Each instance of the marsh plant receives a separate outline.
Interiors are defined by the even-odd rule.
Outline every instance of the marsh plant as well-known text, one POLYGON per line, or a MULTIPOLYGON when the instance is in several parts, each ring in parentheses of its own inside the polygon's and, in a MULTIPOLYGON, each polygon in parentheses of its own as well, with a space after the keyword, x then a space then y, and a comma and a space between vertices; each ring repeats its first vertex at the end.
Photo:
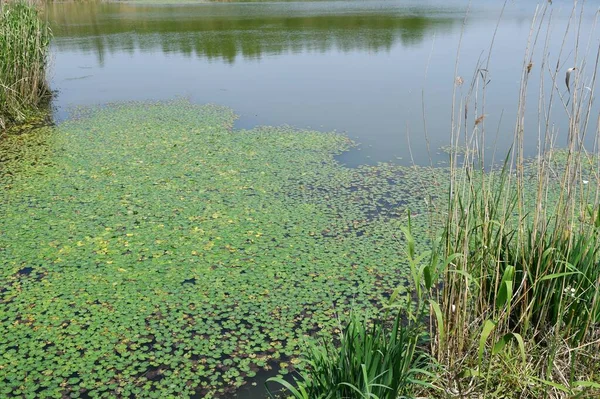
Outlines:
MULTIPOLYGON (((288 368, 296 364, 306 337, 327 341, 352 310, 378 316, 377 304, 410 272, 398 257, 396 209, 406 207, 425 213, 420 196, 441 195, 440 188, 421 184, 423 170, 393 165, 345 168, 333 158, 352 144, 343 134, 296 130, 289 127, 259 127, 249 130, 232 129, 236 117, 231 109, 215 106, 198 106, 182 100, 168 103, 132 103, 74 110, 74 118, 55 127, 6 137, 0 144, 0 397, 223 398, 268 367, 288 368)), ((408 353, 415 343, 400 331, 394 341, 373 341, 371 348, 397 348, 408 353)), ((415 218, 415 231, 423 228, 427 218, 415 218)), ((359 347, 362 340, 354 340, 351 349, 359 347)), ((388 365, 399 361, 386 357, 388 365)))
MULTIPOLYGON (((414 291, 408 295, 410 306, 398 301, 402 288, 391 294, 389 306, 409 310, 409 321, 429 329, 429 351, 436 374, 420 374, 430 384, 420 396, 449 398, 486 397, 537 398, 596 397, 600 392, 600 159, 598 155, 598 126, 593 148, 583 146, 586 136, 591 134, 592 110, 600 49, 593 39, 584 50, 578 22, 586 10, 575 2, 561 51, 551 57, 546 50, 551 39, 552 4, 539 7, 533 19, 523 62, 513 143, 500 166, 495 166, 486 150, 486 100, 494 38, 487 56, 480 60, 469 83, 458 75, 459 56, 456 62, 450 153, 450 183, 441 231, 429 240, 434 244, 420 252, 409 221, 403 229, 403 243, 414 291), (526 106, 531 103, 528 87, 533 76, 539 76, 537 99, 538 125, 536 131, 526 130, 526 106), (524 152, 524 135, 538 134, 538 155, 528 160, 524 152), (556 118, 568 118, 568 131, 560 132, 553 127, 556 118), (559 134, 566 135, 566 148, 555 148, 559 134), (574 29, 575 43, 566 51, 574 29)), ((383 397, 363 389, 340 396, 327 396, 328 389, 319 382, 325 379, 342 390, 361 377, 360 369, 343 381, 329 376, 340 367, 335 360, 341 357, 364 359, 362 347, 351 355, 343 338, 337 351, 311 348, 308 352, 309 369, 292 392, 296 398, 313 397, 383 397), (331 367, 323 367, 326 354, 331 367), (321 387, 318 394, 311 394, 316 387, 321 387)), ((418 396, 419 385, 404 388, 418 396)), ((383 376, 392 369, 381 362, 383 376)), ((348 328, 355 329, 353 319, 348 328)), ((398 360, 407 360, 404 353, 398 360)))
POLYGON ((22 122, 35 113, 40 105, 48 98, 49 92, 45 75, 48 62, 48 50, 51 34, 48 24, 42 19, 36 6, 22 0, 5 2, 0 9, 0 128, 4 128, 8 123, 22 122))
POLYGON ((271 378, 270 382, 276 382, 288 389, 295 399, 387 398, 392 399, 403 397, 413 391, 415 384, 421 384, 420 376, 428 373, 420 367, 427 365, 426 356, 417 346, 421 333, 412 326, 403 325, 402 320, 399 314, 390 325, 384 318, 372 321, 352 315, 339 337, 339 343, 330 339, 308 345, 306 373, 295 380, 295 386, 280 378, 271 378))
POLYGON ((587 10, 576 2, 564 37, 561 53, 550 56, 546 51, 551 35, 552 6, 548 4, 539 8, 533 19, 523 63, 513 144, 501 167, 489 169, 483 144, 486 140, 485 108, 487 73, 494 68, 490 60, 493 49, 493 40, 487 57, 477 66, 470 84, 462 86, 463 78, 456 78, 452 125, 451 188, 448 194, 448 210, 440 248, 430 262, 419 269, 425 281, 416 280, 422 287, 431 310, 431 353, 445 370, 435 383, 439 397, 475 395, 481 397, 587 397, 600 391, 599 367, 600 309, 600 231, 597 129, 593 148, 583 148, 584 139, 593 130, 590 126, 600 47, 593 41, 583 50, 583 39, 577 30, 578 20, 587 10), (533 76, 539 76, 537 97, 538 125, 535 131, 527 130, 525 124, 526 106, 531 103, 528 87, 533 76), (526 159, 523 148, 524 135, 538 134, 538 155, 533 159, 526 159), (568 118, 568 131, 560 132, 553 128, 556 118, 568 118), (555 149, 559 134, 566 135, 567 148, 555 149), (568 39, 575 33, 572 51, 568 39), (572 72, 564 85, 567 68, 572 72))

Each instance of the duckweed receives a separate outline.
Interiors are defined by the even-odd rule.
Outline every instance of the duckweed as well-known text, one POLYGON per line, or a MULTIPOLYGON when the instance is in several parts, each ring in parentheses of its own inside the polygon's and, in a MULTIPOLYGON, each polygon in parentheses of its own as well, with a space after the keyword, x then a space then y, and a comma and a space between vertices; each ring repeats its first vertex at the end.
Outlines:
POLYGON ((399 226, 405 223, 406 210, 411 209, 413 227, 424 234, 428 221, 425 212, 445 190, 445 169, 407 168, 389 164, 351 169, 338 164, 334 156, 354 145, 345 136, 283 127, 260 127, 250 130, 233 130, 234 114, 229 108, 178 101, 167 103, 132 103, 81 110, 56 129, 44 129, 4 140, 0 146, 0 396, 49 398, 78 397, 219 397, 246 382, 261 369, 273 365, 294 365, 303 339, 332 334, 350 309, 368 309, 373 316, 387 293, 405 282, 407 271, 399 226))

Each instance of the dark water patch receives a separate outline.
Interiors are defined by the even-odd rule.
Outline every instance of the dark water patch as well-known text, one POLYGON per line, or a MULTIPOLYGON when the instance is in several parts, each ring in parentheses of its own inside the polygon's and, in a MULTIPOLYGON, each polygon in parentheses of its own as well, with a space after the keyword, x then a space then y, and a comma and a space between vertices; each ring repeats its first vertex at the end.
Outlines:
POLYGON ((26 276, 30 275, 34 268, 30 267, 25 267, 21 269, 16 273, 20 276, 26 276))
MULTIPOLYGON (((256 375, 253 377, 248 379, 245 384, 231 392, 220 395, 217 398, 226 399, 264 399, 269 397, 269 391, 276 396, 283 391, 278 384, 271 382, 267 382, 268 379, 280 376, 286 381, 292 383, 294 382, 294 372, 290 372, 290 370, 286 370, 285 374, 281 374, 280 363, 287 364, 287 362, 282 360, 279 364, 274 362, 270 364, 268 369, 261 369, 256 371, 256 375)), ((197 395, 192 398, 198 399, 202 397, 197 395)))

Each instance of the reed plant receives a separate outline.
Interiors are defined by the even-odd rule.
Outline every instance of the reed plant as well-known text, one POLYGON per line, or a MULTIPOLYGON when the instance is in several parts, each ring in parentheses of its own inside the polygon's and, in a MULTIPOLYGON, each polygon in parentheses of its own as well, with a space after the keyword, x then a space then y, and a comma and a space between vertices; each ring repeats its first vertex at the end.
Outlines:
POLYGON ((571 34, 584 14, 583 5, 575 2, 560 54, 551 59, 547 52, 552 10, 550 3, 538 8, 533 19, 523 62, 513 144, 501 167, 490 167, 484 148, 486 140, 485 105, 488 74, 493 68, 490 56, 493 50, 493 39, 488 56, 478 64, 466 91, 458 90, 465 80, 456 73, 452 120, 451 180, 441 244, 431 252, 428 262, 417 268, 419 277, 412 279, 423 293, 420 299, 430 308, 431 332, 430 350, 443 371, 434 384, 439 388, 430 396, 447 397, 588 397, 600 394, 600 216, 598 209, 600 188, 597 136, 592 149, 582 145, 589 131, 600 50, 592 40, 584 50, 581 35, 577 31, 569 60, 563 54, 571 34), (539 75, 538 108, 538 125, 535 131, 526 131, 526 107, 530 103, 529 82, 539 75), (567 148, 555 149, 558 133, 554 128, 554 118, 566 118, 568 126, 567 148), (524 136, 538 134, 538 155, 528 160, 524 150, 524 136))
POLYGON ((0 75, 0 128, 4 128, 9 124, 22 122, 37 112, 40 106, 46 102, 49 96, 49 90, 46 79, 46 70, 48 63, 48 52, 51 35, 51 31, 47 22, 43 20, 38 9, 34 4, 19 0, 4 3, 0 10, 0 75))

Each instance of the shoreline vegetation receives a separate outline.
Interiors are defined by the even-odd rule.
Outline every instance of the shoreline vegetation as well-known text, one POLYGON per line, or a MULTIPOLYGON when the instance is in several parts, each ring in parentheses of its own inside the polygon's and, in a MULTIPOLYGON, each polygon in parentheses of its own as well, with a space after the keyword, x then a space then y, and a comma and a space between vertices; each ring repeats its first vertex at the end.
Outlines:
POLYGON ((552 6, 539 6, 532 21, 530 36, 524 56, 513 145, 502 164, 489 171, 483 144, 491 140, 485 126, 486 88, 492 68, 493 38, 488 54, 480 60, 468 85, 458 74, 459 55, 456 60, 449 173, 449 189, 445 196, 446 204, 432 213, 444 215, 440 230, 429 238, 430 248, 420 252, 415 247, 423 237, 414 237, 410 220, 403 227, 405 260, 410 266, 411 289, 403 302, 403 289, 393 292, 384 308, 397 319, 390 327, 390 318, 382 317, 362 321, 354 316, 337 340, 312 344, 305 349, 307 370, 300 372, 293 384, 276 377, 268 381, 285 387, 293 398, 397 398, 412 397, 445 398, 586 398, 600 397, 600 158, 598 154, 600 128, 591 112, 600 52, 597 42, 584 49, 577 38, 572 51, 572 70, 562 66, 568 36, 576 27, 585 7, 576 2, 557 60, 547 53, 552 6), (525 132, 525 110, 533 67, 541 68, 540 81, 547 80, 534 95, 539 98, 538 157, 526 160, 522 149, 525 132), (552 118, 566 117, 569 121, 567 148, 554 148, 558 133, 552 127, 552 118), (583 137, 595 134, 594 148, 583 148, 583 137), (398 335, 404 339, 396 346, 398 335))
POLYGON ((48 65, 48 55, 51 33, 49 26, 43 19, 35 3, 19 0, 0 3, 0 67, 0 131, 12 125, 25 123, 34 119, 44 118, 47 113, 47 107, 51 95, 46 79, 46 69, 48 65))
MULTIPOLYGON (((576 2, 559 55, 549 56, 550 2, 537 8, 523 60, 513 145, 500 164, 490 170, 484 143, 492 141, 486 125, 486 88, 492 65, 494 39, 469 80, 458 75, 460 44, 456 59, 448 167, 405 167, 389 164, 347 169, 333 157, 355 145, 344 135, 276 127, 233 130, 234 114, 229 108, 185 102, 131 103, 81 109, 59 127, 46 127, 21 135, 6 135, 0 142, 0 247, 4 267, 0 270, 0 393, 4 397, 226 397, 265 369, 278 368, 281 374, 266 381, 270 396, 301 399, 498 398, 591 398, 600 396, 600 128, 592 112, 600 47, 582 48, 578 38, 567 48, 584 7, 576 2), (532 95, 538 99, 538 156, 529 160, 524 153, 525 110, 532 95), (569 132, 553 131, 553 118, 568 118, 569 132), (568 135, 567 148, 554 148, 558 133, 568 135), (596 135, 594 149, 582 147, 584 135, 596 135), (541 80, 537 93, 527 91, 536 75, 541 80), (574 70, 564 87, 567 67, 574 70)), ((2 127, 30 119, 50 95, 45 78, 50 31, 33 6, 19 2, 2 4, 0 50, 10 55, 0 61, 0 123, 2 127)))

